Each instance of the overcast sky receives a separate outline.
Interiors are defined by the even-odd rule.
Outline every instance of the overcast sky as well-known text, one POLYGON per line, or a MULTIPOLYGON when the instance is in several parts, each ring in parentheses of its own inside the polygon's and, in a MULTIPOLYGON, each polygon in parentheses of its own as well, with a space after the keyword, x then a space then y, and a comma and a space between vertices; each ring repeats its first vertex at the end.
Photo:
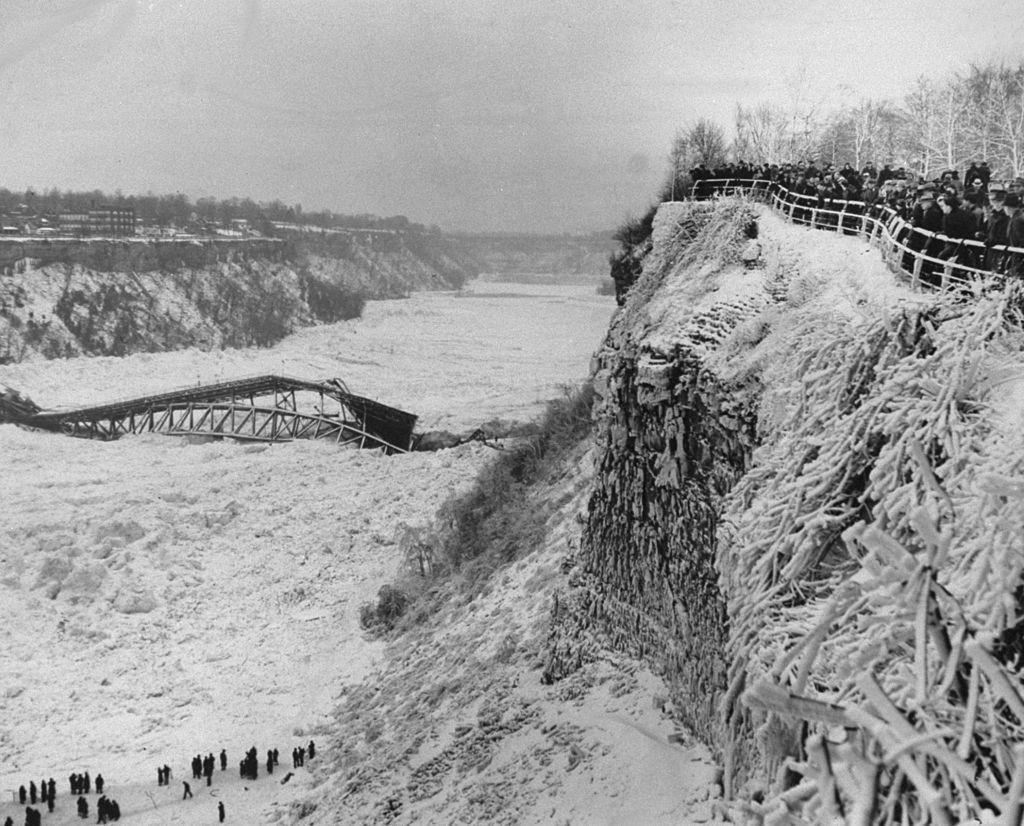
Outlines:
POLYGON ((822 0, 575 0, 0 0, 0 186, 167 192, 283 201, 349 213, 400 214, 447 229, 569 231, 609 228, 646 207, 663 176, 674 131, 705 115, 729 125, 735 104, 780 98, 793 77, 804 71, 824 98, 896 97, 923 72, 943 76, 978 61, 1024 59, 1024 23, 1018 3, 1003 0, 822 0))

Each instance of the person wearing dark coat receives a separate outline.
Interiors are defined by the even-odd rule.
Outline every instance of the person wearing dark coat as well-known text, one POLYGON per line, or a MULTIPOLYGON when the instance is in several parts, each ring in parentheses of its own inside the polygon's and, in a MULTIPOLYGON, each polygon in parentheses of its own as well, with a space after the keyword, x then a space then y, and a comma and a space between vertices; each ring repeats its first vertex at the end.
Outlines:
POLYGON ((104 782, 102 775, 98 774, 95 779, 94 783, 97 794, 102 794, 103 790, 104 782))
POLYGON ((963 244, 966 239, 974 239, 977 228, 977 222, 973 212, 963 207, 959 199, 951 195, 946 195, 938 198, 938 203, 944 214, 942 232, 948 239, 938 256, 944 260, 956 258, 969 266, 975 266, 973 249, 963 244))
POLYGON ((40 798, 40 802, 46 803, 48 796, 48 785, 45 779, 43 779, 40 784, 39 791, 40 798))
POLYGON ((273 754, 272 750, 268 750, 266 758, 266 765, 267 773, 272 774, 274 765, 273 754))
POLYGON ((52 813, 54 810, 55 803, 53 795, 48 795, 47 799, 47 803, 48 813, 52 813))
POLYGON ((9 816, 5 819, 4 824, 4 826, 14 826, 13 818, 9 816))
POLYGON ((276 747, 273 751, 274 761, 275 766, 279 764, 279 751, 276 747))
POLYGON ((182 800, 188 799, 193 797, 190 785, 187 781, 182 781, 184 787, 182 800))
POLYGON ((23 805, 27 802, 27 792, 25 786, 21 785, 19 788, 19 803, 23 805))
POLYGON ((56 784, 55 779, 51 777, 48 782, 48 798, 53 799, 56 795, 56 784))
MULTIPOLYGON (((1022 211, 1022 199, 1017 193, 1011 192, 1006 197, 1004 203, 1004 211, 1008 218, 1007 238, 1009 246, 1013 248, 1024 249, 1024 211, 1022 211)), ((1018 252, 1009 252, 1007 263, 1007 275, 1019 277, 1024 276, 1024 253, 1018 252)))
POLYGON ((69 777, 69 782, 70 792, 73 796, 78 793, 77 787, 78 783, 78 778, 76 773, 72 773, 69 777))
POLYGON ((121 815, 119 805, 116 800, 111 800, 109 803, 110 816, 113 821, 119 821, 121 815))
POLYGON ((80 795, 77 801, 77 810, 80 818, 88 818, 88 801, 85 797, 80 795))
POLYGON ((311 760, 315 757, 315 743, 311 740, 308 746, 308 755, 311 760))
POLYGON ((225 808, 223 802, 218 802, 218 812, 219 822, 223 823, 225 819, 225 808))
MULTIPOLYGON (((911 214, 911 226, 932 233, 938 233, 942 232, 943 212, 935 203, 935 193, 931 190, 924 190, 920 194, 911 214)), ((941 243, 931 236, 916 232, 912 232, 907 240, 907 246, 911 249, 933 257, 941 247, 941 243)), ((926 279, 934 270, 936 265, 926 261, 922 267, 922 274, 926 279)), ((912 260, 905 262, 907 270, 914 265, 912 260)))
POLYGON ((220 765, 222 771, 226 770, 227 766, 227 759, 226 750, 222 749, 220 753, 220 765))
POLYGON ((91 782, 89 774, 87 770, 82 776, 82 781, 85 795, 90 793, 91 782))
POLYGON ((37 801, 37 788, 34 781, 30 781, 29 788, 29 796, 31 804, 35 805, 37 801))

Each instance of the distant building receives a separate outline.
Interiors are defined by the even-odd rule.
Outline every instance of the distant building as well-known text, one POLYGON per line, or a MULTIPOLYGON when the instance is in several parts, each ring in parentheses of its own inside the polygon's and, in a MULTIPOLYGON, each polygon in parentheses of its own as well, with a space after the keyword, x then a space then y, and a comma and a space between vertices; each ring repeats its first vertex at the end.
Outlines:
POLYGON ((80 236, 128 236, 136 234, 136 219, 134 209, 127 207, 103 206, 86 212, 72 213, 60 213, 58 223, 62 233, 80 236))

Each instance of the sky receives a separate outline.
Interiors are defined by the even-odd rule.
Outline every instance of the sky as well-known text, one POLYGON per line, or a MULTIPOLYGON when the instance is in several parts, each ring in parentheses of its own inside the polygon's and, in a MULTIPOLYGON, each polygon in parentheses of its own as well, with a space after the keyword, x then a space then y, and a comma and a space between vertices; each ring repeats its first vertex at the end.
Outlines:
POLYGON ((898 97, 921 75, 945 76, 978 62, 1024 60, 1024 19, 1008 0, 860 0, 856 2, 782 0, 250 0, 0 0, 0 185, 9 189, 96 189, 274 200, 344 213, 400 214, 447 230, 573 232, 609 229, 648 206, 665 174, 673 134, 705 116, 729 127, 737 103, 782 102, 800 78, 824 102, 898 97))

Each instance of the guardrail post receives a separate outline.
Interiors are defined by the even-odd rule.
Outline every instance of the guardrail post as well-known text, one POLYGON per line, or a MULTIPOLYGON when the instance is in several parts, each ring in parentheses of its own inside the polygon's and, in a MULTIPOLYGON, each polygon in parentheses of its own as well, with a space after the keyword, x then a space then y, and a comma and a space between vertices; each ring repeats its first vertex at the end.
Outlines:
POLYGON ((921 274, 923 266, 923 259, 919 257, 919 253, 913 253, 914 257, 914 262, 912 270, 912 285, 916 287, 921 287, 921 274))

